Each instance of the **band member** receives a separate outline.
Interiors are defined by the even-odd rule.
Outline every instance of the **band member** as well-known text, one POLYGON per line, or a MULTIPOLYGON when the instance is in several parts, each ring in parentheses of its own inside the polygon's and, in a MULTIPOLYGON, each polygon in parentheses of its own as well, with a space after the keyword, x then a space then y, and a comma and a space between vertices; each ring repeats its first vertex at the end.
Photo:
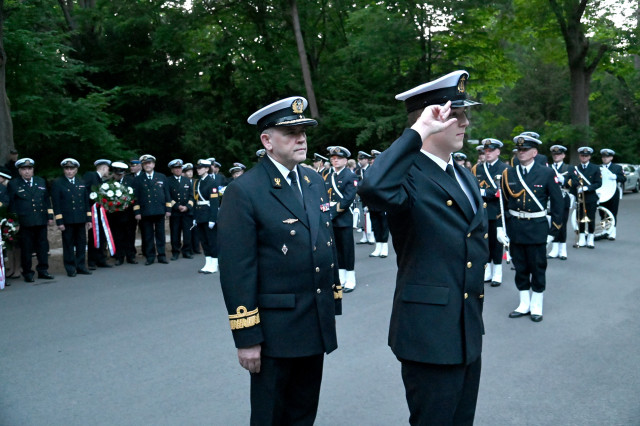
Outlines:
MULTIPOLYGON (((368 255, 370 257, 375 257, 386 258, 388 255, 388 249, 389 227, 386 212, 378 210, 373 207, 369 207, 368 209, 371 221, 371 228, 373 231, 376 247, 374 251, 368 255)), ((370 164, 374 163, 377 156, 381 154, 379 150, 371 150, 370 164)))
POLYGON ((464 167, 467 160, 467 156, 463 153, 461 152, 457 152, 452 154, 454 160, 459 166, 464 167))
POLYGON ((572 194, 577 198, 577 204, 576 213, 579 229, 579 239, 575 247, 587 247, 593 249, 594 245, 595 217, 599 197, 596 191, 602 184, 602 180, 600 167, 589 162, 594 149, 588 147, 580 147, 578 150, 580 164, 574 168, 575 180, 572 189, 572 194), (590 219, 585 227, 584 217, 590 219))
POLYGON ((477 156, 477 161, 476 165, 473 166, 472 171, 473 173, 473 168, 475 168, 484 162, 485 158, 484 148, 482 145, 478 145, 476 148, 477 153, 478 157, 477 156))
POLYGON ((348 158, 351 154, 349 150, 340 146, 328 147, 329 157, 333 167, 325 179, 330 205, 336 248, 338 257, 339 277, 345 293, 351 292, 356 288, 355 261, 355 250, 352 227, 353 217, 350 208, 355 198, 357 187, 357 176, 350 170, 346 166, 348 158))
POLYGON ((389 344, 402 365, 402 374, 410 415, 410 423, 414 425, 473 424, 480 378, 482 337, 484 330, 482 315, 484 293, 483 278, 484 265, 488 256, 486 213, 474 175, 453 162, 450 154, 462 148, 468 122, 465 107, 478 104, 467 98, 466 83, 468 76, 467 71, 457 71, 396 96, 400 100, 404 100, 412 126, 376 159, 358 191, 366 204, 387 212, 397 258, 398 271, 390 325, 389 344))
POLYGON ((87 232, 91 227, 91 211, 89 199, 89 193, 83 180, 75 177, 80 165, 78 161, 72 158, 66 158, 60 163, 63 168, 64 176, 60 177, 52 183, 51 194, 56 223, 62 235, 63 253, 63 263, 68 276, 73 278, 78 274, 90 275, 85 262, 87 237, 87 232))
POLYGON ((613 158, 615 155, 615 151, 611 149, 602 149, 600 153, 602 157, 602 167, 609 171, 605 178, 605 173, 602 174, 602 179, 615 180, 617 188, 613 196, 608 200, 599 204, 611 211, 611 212, 615 220, 615 226, 611 227, 608 233, 608 240, 616 240, 616 227, 618 224, 618 214, 619 202, 622 197, 623 190, 622 189, 624 183, 627 179, 624 173, 622 166, 612 163, 613 158))
POLYGON ((481 194, 487 205, 488 227, 489 257, 485 270, 484 281, 490 282, 493 287, 501 286, 502 280, 502 272, 503 245, 497 241, 497 223, 502 220, 501 215, 499 192, 500 184, 502 173, 508 166, 499 159, 503 143, 496 139, 488 138, 483 140, 481 144, 484 148, 485 155, 485 159, 483 163, 474 169, 476 177, 479 183, 481 194))
MULTIPOLYGON (((94 230, 89 230, 87 239, 88 243, 88 269, 94 270, 98 267, 109 268, 113 266, 107 263, 106 252, 106 237, 100 215, 93 222, 97 223, 98 227, 94 232, 99 232, 99 247, 96 247, 93 234, 94 230)), ((99 187, 102 183, 108 179, 109 169, 112 161, 105 159, 99 159, 94 162, 95 172, 91 171, 86 173, 83 177, 88 192, 90 192, 99 187)), ((92 206, 95 202, 95 199, 91 204, 92 206)))
POLYGON ((573 166, 564 163, 567 148, 561 145, 553 145, 550 149, 552 160, 551 168, 555 173, 562 191, 563 199, 563 204, 562 225, 557 236, 554 240, 552 244, 551 250, 547 256, 549 258, 558 258, 562 260, 567 260, 567 254, 566 244, 567 234, 567 225, 569 217, 572 196, 570 194, 570 189, 575 179, 575 175, 573 171, 573 166))
POLYGON ((193 210, 194 205, 192 185, 190 181, 186 176, 182 176, 183 162, 181 159, 174 159, 168 165, 172 174, 168 179, 169 192, 172 206, 169 220, 171 240, 172 254, 171 260, 177 261, 181 252, 183 257, 189 259, 193 258, 192 251, 191 230, 193 219, 193 210))
POLYGON ((291 97, 266 106, 249 117, 248 122, 258 126, 261 141, 268 153, 261 162, 227 187, 219 215, 220 280, 240 364, 251 373, 251 425, 313 425, 316 416, 325 354, 337 348, 335 316, 340 313, 342 293, 337 274, 337 261, 325 183, 315 170, 297 165, 307 158, 306 126, 316 126, 316 121, 303 116, 308 101, 300 97, 291 97))
POLYGON ((150 265, 154 263, 157 254, 158 263, 167 264, 166 253, 165 217, 171 217, 171 200, 166 175, 154 171, 156 159, 153 155, 146 154, 140 157, 143 171, 134 181, 134 192, 137 202, 134 206, 135 219, 139 221, 143 240, 146 260, 145 265, 150 265))
POLYGON ((506 230, 498 223, 498 240, 509 247, 515 269, 515 283, 520 295, 520 302, 517 308, 509 314, 509 318, 517 318, 531 314, 531 321, 540 322, 543 318, 543 293, 546 288, 546 270, 547 266, 546 245, 554 240, 563 226, 562 219, 563 199, 558 179, 553 170, 535 161, 541 141, 525 133, 514 138, 517 150, 519 165, 503 171, 501 182, 502 201, 506 217, 506 230), (548 213, 545 207, 550 200, 550 208, 548 213), (547 220, 547 212, 551 217, 551 225, 547 220))
POLYGON ((205 256, 205 265, 199 271, 199 273, 211 274, 218 272, 218 243, 216 222, 218 217, 218 212, 220 204, 219 193, 214 177, 208 173, 211 164, 209 160, 199 159, 196 165, 196 171, 198 176, 193 185, 193 198, 195 202, 194 213, 194 219, 205 256))
MULTIPOLYGON (((362 236, 360 240, 355 244, 374 244, 375 241, 369 208, 360 200, 361 209, 359 210, 361 214, 362 236)), ((363 151, 359 151, 358 156, 358 166, 356 174, 357 174, 360 184, 366 176, 367 171, 371 165, 373 157, 368 153, 363 151)))
POLYGON ((19 233, 21 248, 21 260, 22 272, 25 282, 34 282, 34 272, 32 268, 32 255, 35 251, 38 262, 37 269, 39 279, 51 279, 55 278, 48 272, 48 253, 47 225, 53 225, 53 212, 45 180, 38 176, 34 176, 34 160, 30 158, 22 158, 15 162, 20 177, 10 181, 8 185, 10 211, 17 214, 20 227, 19 233))

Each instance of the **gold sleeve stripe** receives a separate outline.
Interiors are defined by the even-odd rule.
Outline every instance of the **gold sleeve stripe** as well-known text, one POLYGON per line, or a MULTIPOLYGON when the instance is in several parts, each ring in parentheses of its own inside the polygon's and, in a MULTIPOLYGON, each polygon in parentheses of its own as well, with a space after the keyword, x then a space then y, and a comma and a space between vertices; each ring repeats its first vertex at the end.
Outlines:
POLYGON ((562 228, 562 222, 561 224, 557 224, 554 222, 551 223, 558 229, 558 230, 562 228))
POLYGON ((173 207, 176 203, 176 201, 174 200, 172 200, 169 207, 173 207))
POLYGON ((249 312, 245 306, 239 306, 236 310, 236 314, 232 315, 229 315, 231 330, 237 330, 245 328, 249 328, 254 326, 260 323, 260 318, 259 313, 257 308, 249 312))
POLYGON ((53 209, 48 209, 47 212, 48 214, 52 214, 53 216, 54 212, 53 209))
POLYGON ((55 219, 58 220, 62 219, 63 217, 63 215, 61 214, 57 214, 56 216, 55 214, 55 219))
POLYGON ((211 194, 210 198, 218 198, 218 194, 216 192, 215 194, 211 194))
POLYGON ((133 210, 136 211, 140 210, 140 206, 138 205, 134 205, 133 210))
POLYGON ((334 300, 342 299, 343 297, 343 293, 341 284, 334 287, 334 300))
POLYGON ((172 203, 165 203, 165 205, 167 208, 171 208, 172 207, 172 203))
POLYGON ((90 211, 88 211, 87 214, 88 217, 91 217, 92 215, 90 211))

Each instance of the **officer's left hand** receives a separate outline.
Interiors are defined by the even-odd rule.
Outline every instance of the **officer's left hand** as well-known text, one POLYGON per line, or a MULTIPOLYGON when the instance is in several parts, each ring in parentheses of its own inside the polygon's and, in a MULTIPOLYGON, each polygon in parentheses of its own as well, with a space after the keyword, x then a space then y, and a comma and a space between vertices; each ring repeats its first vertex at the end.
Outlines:
POLYGON ((48 224, 49 226, 53 226, 54 225, 54 221, 52 220, 48 220, 48 224))
POLYGON ((86 230, 88 230, 92 229, 92 224, 91 222, 87 222, 86 225, 86 230))
POLYGON ((550 235, 549 235, 547 237, 547 244, 551 243, 552 241, 553 243, 554 237, 550 235))
POLYGON ((166 212, 166 217, 170 217, 171 215, 171 213, 170 212, 166 212))
POLYGON ((62 224, 63 225, 58 225, 58 229, 61 231, 64 231, 65 230, 65 226, 62 224))
POLYGON ((251 373, 260 373, 261 363, 261 344, 252 346, 238 349, 238 357, 240 365, 251 373))
POLYGON ((214 225, 215 227, 215 222, 208 222, 208 225, 209 229, 213 229, 214 225))

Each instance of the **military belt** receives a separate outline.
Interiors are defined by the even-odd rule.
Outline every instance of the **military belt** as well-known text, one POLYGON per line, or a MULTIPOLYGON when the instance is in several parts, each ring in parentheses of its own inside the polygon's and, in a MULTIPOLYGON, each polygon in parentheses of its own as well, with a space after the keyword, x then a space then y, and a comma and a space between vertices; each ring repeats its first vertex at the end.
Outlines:
POLYGON ((536 212, 528 212, 516 211, 509 209, 509 213, 513 216, 519 219, 529 219, 545 217, 546 216, 546 212, 545 210, 536 212))

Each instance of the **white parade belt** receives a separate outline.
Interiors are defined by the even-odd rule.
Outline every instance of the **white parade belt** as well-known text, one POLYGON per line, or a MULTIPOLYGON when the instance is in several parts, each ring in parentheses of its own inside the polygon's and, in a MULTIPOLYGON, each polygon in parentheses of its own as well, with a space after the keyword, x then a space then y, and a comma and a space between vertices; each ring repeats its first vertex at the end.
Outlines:
POLYGON ((519 219, 529 219, 545 217, 546 215, 546 211, 530 212, 516 211, 509 209, 509 213, 513 216, 519 219))
POLYGON ((197 201, 197 205, 205 205, 210 206, 210 201, 197 201))

